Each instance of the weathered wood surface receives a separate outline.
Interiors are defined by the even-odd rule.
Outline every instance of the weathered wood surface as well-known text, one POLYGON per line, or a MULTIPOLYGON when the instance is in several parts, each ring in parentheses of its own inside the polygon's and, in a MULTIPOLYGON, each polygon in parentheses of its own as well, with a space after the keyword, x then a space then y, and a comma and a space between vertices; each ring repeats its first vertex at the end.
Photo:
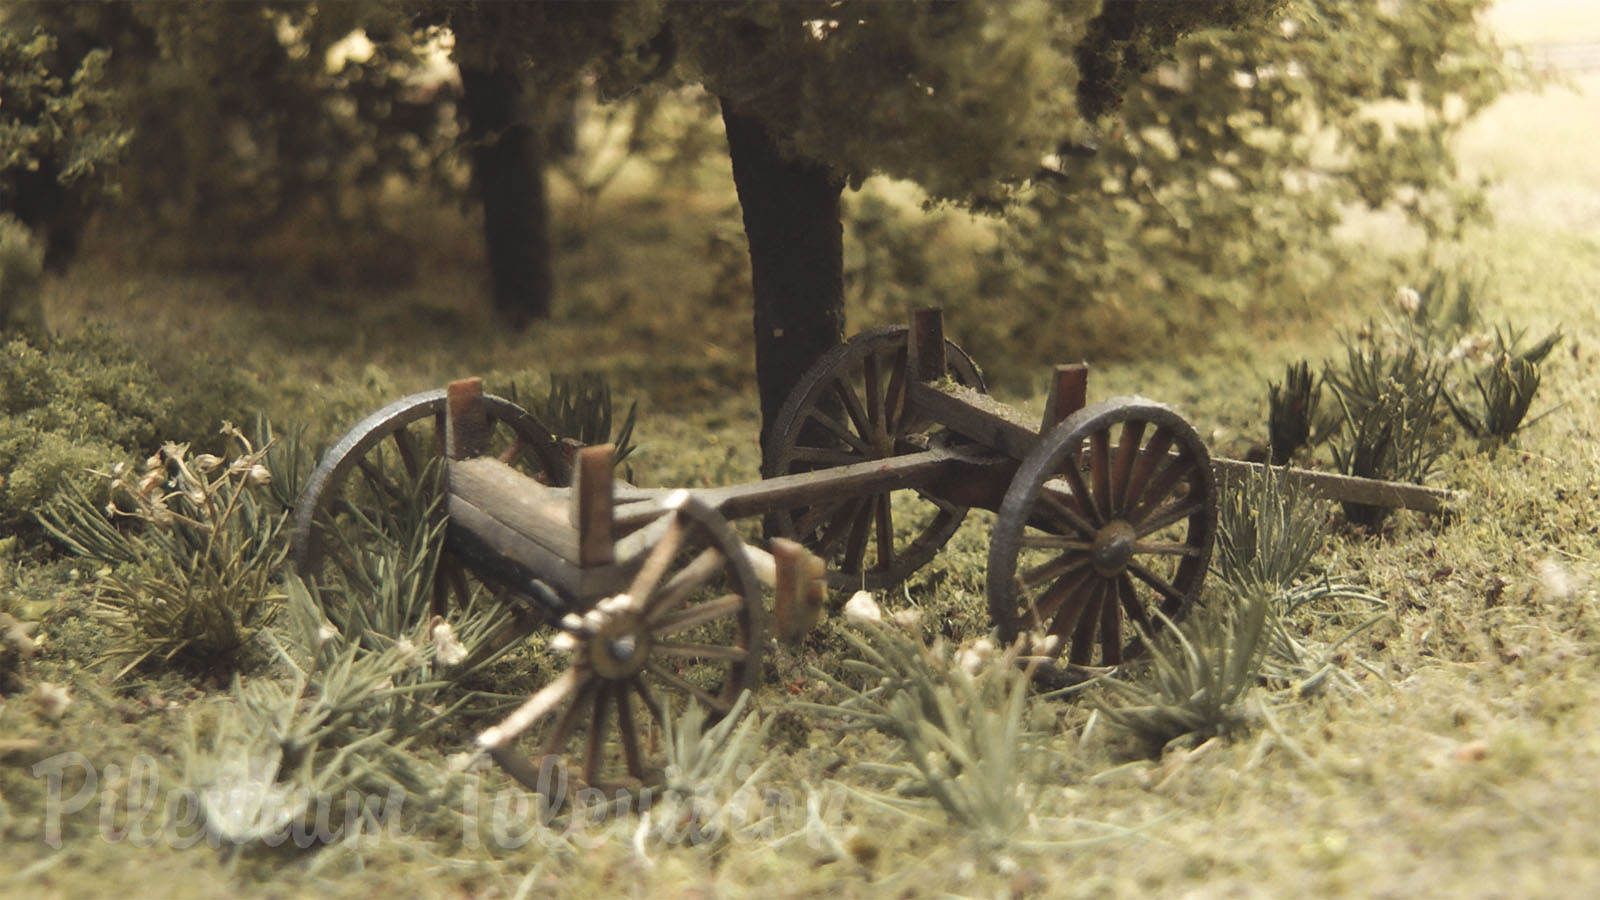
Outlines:
MULTIPOLYGON (((915 382, 908 385, 908 395, 916 414, 935 421, 968 438, 1019 460, 1026 458, 1042 437, 1027 417, 1015 409, 971 389, 949 383, 937 385, 915 382)), ((1445 514, 1464 500, 1465 494, 1426 486, 1291 467, 1282 470, 1287 481, 1329 500, 1369 504, 1393 508, 1405 508, 1431 514, 1445 514)), ((1262 464, 1212 456, 1212 467, 1219 476, 1241 477, 1261 470, 1262 464)), ((1065 400, 1069 406, 1076 398, 1065 400)))
MULTIPOLYGON (((1360 503, 1390 508, 1404 508, 1429 514, 1442 515, 1449 513, 1466 499, 1467 493, 1428 487, 1421 485, 1352 476, 1337 473, 1291 467, 1273 467, 1280 477, 1299 488, 1309 491, 1327 500, 1360 503)), ((1219 476, 1237 479, 1260 473, 1264 464, 1226 458, 1212 457, 1211 462, 1214 470, 1219 476)))

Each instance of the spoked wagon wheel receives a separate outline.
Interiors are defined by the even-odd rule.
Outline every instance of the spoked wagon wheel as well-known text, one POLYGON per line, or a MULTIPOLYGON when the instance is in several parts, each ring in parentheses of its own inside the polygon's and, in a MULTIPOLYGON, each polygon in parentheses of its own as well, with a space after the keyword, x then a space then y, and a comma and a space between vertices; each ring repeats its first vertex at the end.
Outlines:
MULTIPOLYGON (((291 556, 297 572, 307 580, 322 577, 328 562, 350 571, 355 560, 345 558, 354 548, 333 537, 344 526, 416 528, 413 498, 426 496, 432 486, 419 483, 425 477, 442 478, 447 391, 438 389, 407 396, 369 415, 346 433, 325 455, 308 479, 295 510, 291 539, 291 556)), ((553 435, 527 411, 501 397, 485 394, 490 453, 553 486, 566 485, 570 478, 570 467, 553 435)), ((435 579, 435 607, 442 607, 451 593, 459 605, 467 604, 470 585, 465 569, 447 555, 441 559, 435 579)))
POLYGON ((1114 666, 1142 650, 1139 631, 1127 625, 1129 618, 1146 634, 1155 634, 1160 625, 1153 608, 1174 622, 1184 616, 1198 597, 1209 561, 1217 525, 1215 486, 1208 451, 1192 427, 1170 408, 1149 401, 1118 399, 1087 406, 1051 429, 1021 465, 999 509, 989 560, 987 590, 991 612, 1002 637, 1009 642, 1026 634, 1028 653, 1056 658, 1064 652, 1074 666, 1114 666))
POLYGON ((697 702, 715 719, 730 713, 743 691, 753 688, 760 671, 764 625, 760 588, 741 543, 719 513, 682 491, 666 498, 666 518, 650 525, 654 538, 626 592, 600 600, 589 611, 565 615, 550 646, 570 659, 567 670, 532 696, 500 724, 481 733, 477 742, 511 775, 532 790, 551 795, 562 791, 569 753, 581 764, 581 780, 592 787, 634 785, 651 781, 660 770, 653 762, 664 718, 697 702), (525 734, 537 749, 530 759, 514 745, 525 734))
MULTIPOLYGON (((770 439, 768 476, 791 475, 925 450, 938 426, 906 414, 908 329, 899 327, 863 332, 821 357, 804 375, 776 417, 770 439)), ((826 561, 831 582, 835 588, 880 590, 895 586, 931 559, 958 528, 968 508, 913 489, 906 489, 811 506, 776 510, 769 522, 770 534, 799 541, 826 561)), ((945 342, 947 373, 959 384, 983 391, 983 379, 969 356, 954 343, 945 342)))

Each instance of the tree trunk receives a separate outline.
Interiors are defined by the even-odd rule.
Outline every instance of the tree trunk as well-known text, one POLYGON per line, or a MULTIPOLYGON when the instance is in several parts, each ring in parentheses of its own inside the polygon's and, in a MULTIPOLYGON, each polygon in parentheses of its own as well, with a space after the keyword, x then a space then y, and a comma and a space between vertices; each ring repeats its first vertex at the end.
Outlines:
POLYGON ((818 163, 785 157, 762 122, 734 111, 725 100, 722 109, 734 177, 751 256, 757 377, 762 418, 761 433, 765 472, 770 461, 764 457, 770 430, 787 396, 811 363, 841 341, 844 327, 843 240, 840 206, 843 180, 818 163))
POLYGON ((485 236, 493 286, 495 311, 512 326, 519 329, 550 314, 552 288, 549 216, 543 167, 541 136, 526 112, 523 81, 513 69, 460 66, 463 90, 462 107, 468 121, 467 134, 473 148, 473 176, 483 207, 485 236))

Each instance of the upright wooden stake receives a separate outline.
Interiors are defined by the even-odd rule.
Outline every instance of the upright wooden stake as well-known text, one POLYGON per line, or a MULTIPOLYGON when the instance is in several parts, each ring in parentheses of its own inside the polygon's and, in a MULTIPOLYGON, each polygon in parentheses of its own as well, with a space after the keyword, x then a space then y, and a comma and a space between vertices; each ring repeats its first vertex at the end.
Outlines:
POLYGON ((463 460, 481 456, 487 451, 490 432, 486 407, 483 401, 483 387, 481 378, 472 378, 452 382, 447 387, 447 440, 445 450, 447 457, 454 460, 463 460))
POLYGON ((934 382, 943 379, 946 374, 945 345, 941 308, 931 307, 915 310, 912 315, 909 338, 908 367, 914 380, 924 382, 934 382))
POLYGON ((614 522, 613 493, 614 447, 610 444, 582 448, 578 451, 575 469, 575 486, 572 496, 572 519, 578 534, 578 567, 585 568, 608 565, 614 561, 613 526, 614 522))
POLYGON ((1055 367, 1048 400, 1044 411, 1040 432, 1045 432, 1086 405, 1088 364, 1059 365, 1055 367))

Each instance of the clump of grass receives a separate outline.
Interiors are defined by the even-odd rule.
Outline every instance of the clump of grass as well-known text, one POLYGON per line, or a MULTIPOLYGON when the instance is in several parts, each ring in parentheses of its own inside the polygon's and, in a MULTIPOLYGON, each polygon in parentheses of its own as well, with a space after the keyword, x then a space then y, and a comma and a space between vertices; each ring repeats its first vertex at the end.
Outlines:
POLYGON ((1238 589, 1260 584, 1276 591, 1286 590, 1305 573, 1323 542, 1323 518, 1318 502, 1292 484, 1284 471, 1266 466, 1227 486, 1219 505, 1219 527, 1214 565, 1222 580, 1238 589))
POLYGON ((1542 381, 1541 364, 1562 338, 1559 328, 1525 350, 1521 346, 1525 332, 1508 328, 1495 330, 1495 346, 1486 363, 1470 376, 1480 402, 1475 406, 1457 398, 1452 392, 1445 392, 1445 400, 1456 420, 1468 434, 1481 440, 1503 442, 1534 421, 1525 420, 1542 381))
MULTIPOLYGON (((1361 477, 1422 483, 1433 471, 1446 446, 1436 428, 1440 421, 1440 401, 1444 392, 1444 365, 1415 344, 1398 349, 1377 342, 1349 341, 1344 369, 1328 369, 1324 377, 1340 406, 1342 429, 1331 450, 1336 467, 1345 474, 1361 477)), ((1388 508, 1349 502, 1343 504, 1348 522, 1374 528, 1388 515, 1388 508)))
POLYGON ((282 534, 288 511, 261 496, 272 475, 264 464, 265 448, 258 448, 237 428, 224 422, 227 455, 190 455, 188 445, 169 442, 147 461, 137 478, 120 465, 101 475, 112 499, 101 508, 75 487, 65 499, 45 509, 38 519, 46 530, 72 552, 106 566, 97 599, 97 607, 116 630, 109 652, 125 663, 118 676, 148 660, 172 662, 194 670, 235 671, 247 660, 250 643, 279 614, 285 596, 275 580, 288 549, 282 534))
MULTIPOLYGON (((504 611, 479 604, 461 612, 453 623, 436 618, 387 636, 361 629, 369 620, 358 618, 350 631, 335 626, 324 611, 338 606, 321 597, 322 589, 291 575, 286 584, 287 639, 267 636, 288 676, 285 682, 262 676, 247 682, 236 676, 230 698, 203 728, 191 717, 184 766, 185 784, 198 800, 202 821, 213 840, 235 852, 250 845, 276 846, 290 833, 315 836, 318 828, 342 834, 383 826, 380 816, 395 812, 346 802, 352 794, 364 797, 405 796, 408 809, 438 812, 450 775, 416 756, 411 746, 449 718, 475 695, 455 690, 496 658, 490 642, 503 622, 504 611)), ((397 581, 417 568, 396 560, 378 568, 397 581)), ((394 585, 376 603, 390 606, 409 591, 394 585)))
POLYGON ((1006 846, 1029 824, 1041 793, 1037 788, 1047 758, 1036 737, 1024 728, 1030 672, 1017 665, 1014 653, 999 654, 992 663, 973 674, 949 662, 940 646, 932 648, 889 626, 867 624, 859 632, 842 632, 857 653, 841 664, 854 685, 814 668, 812 673, 846 696, 838 705, 800 704, 816 712, 840 718, 855 727, 876 729, 901 741, 900 760, 888 764, 866 763, 861 767, 898 779, 896 794, 858 792, 876 804, 918 818, 933 805, 988 846, 1006 846))
POLYGON ((1273 383, 1269 385, 1269 439, 1270 461, 1275 465, 1287 465, 1300 449, 1312 444, 1321 394, 1321 385, 1305 360, 1288 365, 1283 384, 1273 383))
POLYGON ((571 375, 551 374, 549 388, 540 409, 536 411, 542 422, 558 436, 586 445, 613 444, 615 448, 614 463, 620 465, 636 448, 632 441, 637 411, 637 402, 631 403, 620 425, 614 430, 614 401, 609 383, 603 375, 588 372, 571 375))
POLYGON ((1154 754, 1179 739, 1198 743, 1213 737, 1231 737, 1248 729, 1254 721, 1246 702, 1250 693, 1261 684, 1262 668, 1273 638, 1273 589, 1259 584, 1226 592, 1230 601, 1206 615, 1193 616, 1179 628, 1157 610, 1151 610, 1164 628, 1159 635, 1145 639, 1150 652, 1147 665, 1133 678, 1110 677, 1098 679, 1110 696, 1096 705, 1108 721, 1138 738, 1154 754))

